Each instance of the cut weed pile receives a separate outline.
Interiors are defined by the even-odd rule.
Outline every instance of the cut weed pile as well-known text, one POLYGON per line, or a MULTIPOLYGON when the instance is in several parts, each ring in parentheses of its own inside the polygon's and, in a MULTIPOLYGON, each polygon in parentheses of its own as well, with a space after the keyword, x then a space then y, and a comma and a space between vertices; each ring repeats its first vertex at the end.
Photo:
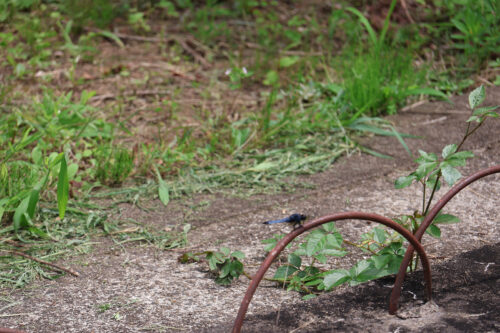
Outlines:
POLYGON ((390 151, 374 152, 356 143, 358 135, 372 134, 394 136, 404 147, 404 136, 382 117, 426 96, 447 99, 448 94, 461 92, 479 80, 488 84, 499 84, 499 1, 406 1, 412 11, 395 1, 365 5, 349 0, 335 5, 306 1, 283 4, 276 1, 151 1, 26 1, 8 0, 0 3, 0 160, 1 284, 11 287, 22 287, 38 276, 53 278, 59 276, 41 263, 14 254, 18 251, 49 262, 66 254, 87 252, 98 235, 109 234, 117 244, 142 241, 164 248, 185 245, 189 224, 166 231, 132 221, 111 220, 106 217, 117 212, 119 202, 128 202, 141 207, 142 201, 158 196, 162 203, 197 193, 223 192, 238 195, 283 191, 309 186, 294 176, 324 171, 340 156, 361 150, 384 158, 390 151))

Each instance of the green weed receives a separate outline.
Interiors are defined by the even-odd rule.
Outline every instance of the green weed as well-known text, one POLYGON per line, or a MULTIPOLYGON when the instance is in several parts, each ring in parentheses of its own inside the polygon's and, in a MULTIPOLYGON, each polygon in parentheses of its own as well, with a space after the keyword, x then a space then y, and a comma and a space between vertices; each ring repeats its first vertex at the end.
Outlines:
POLYGON ((212 273, 216 276, 215 280, 217 284, 224 285, 230 285, 233 280, 238 278, 240 275, 245 274, 243 270, 243 263, 241 262, 246 256, 240 251, 235 251, 231 252, 229 248, 223 247, 218 251, 206 251, 198 253, 193 253, 189 252, 182 255, 178 259, 180 263, 197 262, 201 261, 200 256, 204 255, 207 262, 212 273))
POLYGON ((96 167, 95 176, 102 184, 117 186, 121 185, 125 179, 127 179, 133 169, 133 155, 129 150, 122 147, 108 146, 103 146, 97 147, 96 154, 96 159, 97 163, 96 167))

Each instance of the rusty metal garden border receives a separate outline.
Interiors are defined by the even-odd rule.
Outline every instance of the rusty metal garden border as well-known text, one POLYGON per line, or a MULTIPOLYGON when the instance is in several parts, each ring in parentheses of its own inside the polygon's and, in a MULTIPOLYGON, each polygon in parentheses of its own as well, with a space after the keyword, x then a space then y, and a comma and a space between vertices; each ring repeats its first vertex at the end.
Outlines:
POLYGON ((431 278, 430 265, 425 251, 417 239, 413 235, 413 234, 403 227, 390 219, 377 214, 358 212, 345 212, 324 216, 309 222, 300 227, 295 229, 289 233, 277 243, 272 251, 268 255, 257 272, 253 277, 242 301, 232 331, 234 333, 239 333, 250 302, 260 282, 276 257, 281 253, 288 243, 301 234, 311 229, 319 226, 325 223, 336 221, 356 219, 380 223, 386 225, 399 233, 404 237, 414 246, 421 257, 424 271, 424 276, 426 288, 426 296, 430 301, 431 297, 431 278))

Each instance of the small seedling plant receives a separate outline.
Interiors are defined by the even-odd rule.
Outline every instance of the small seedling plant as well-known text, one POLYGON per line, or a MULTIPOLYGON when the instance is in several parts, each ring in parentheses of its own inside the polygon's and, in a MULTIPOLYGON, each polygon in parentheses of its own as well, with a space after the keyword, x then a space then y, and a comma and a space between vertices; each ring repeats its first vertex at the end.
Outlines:
POLYGON ((205 259, 209 266, 210 271, 214 275, 216 283, 220 285, 229 285, 242 274, 248 275, 243 271, 244 266, 242 262, 241 262, 245 257, 244 253, 240 251, 232 251, 226 247, 221 247, 219 251, 206 251, 195 253, 189 252, 182 255, 177 259, 182 263, 197 262, 203 261, 200 256, 205 256, 205 259))

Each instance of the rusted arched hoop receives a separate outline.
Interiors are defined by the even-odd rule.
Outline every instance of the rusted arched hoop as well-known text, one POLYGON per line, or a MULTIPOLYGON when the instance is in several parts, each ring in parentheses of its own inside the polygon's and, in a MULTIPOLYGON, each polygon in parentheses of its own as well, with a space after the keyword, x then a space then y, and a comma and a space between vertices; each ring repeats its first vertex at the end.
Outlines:
MULTIPOLYGON (((500 165, 496 165, 475 173, 464 179, 449 190, 433 207, 428 213, 420 226, 416 232, 415 235, 419 242, 426 230, 430 225, 436 216, 447 203, 458 193, 468 185, 486 176, 497 173, 500 173, 500 165)), ((396 314, 398 307, 398 303, 402 287, 406 272, 414 252, 413 246, 409 245, 399 269, 391 295, 389 305, 389 312, 392 314, 396 314)))
POLYGON ((426 287, 426 296, 429 301, 431 298, 431 275, 429 262, 426 253, 421 245, 411 232, 395 222, 385 217, 375 214, 359 212, 347 212, 329 215, 313 220, 294 230, 288 234, 278 242, 272 251, 268 255, 252 279, 241 304, 232 331, 234 333, 239 333, 241 329, 249 304, 260 282, 273 261, 292 240, 306 231, 319 226, 325 223, 335 221, 357 219, 375 222, 383 224, 391 228, 399 233, 404 237, 414 246, 421 257, 426 287))
POLYGON ((0 328, 0 333, 26 333, 25 331, 15 330, 17 329, 4 328, 0 328))

